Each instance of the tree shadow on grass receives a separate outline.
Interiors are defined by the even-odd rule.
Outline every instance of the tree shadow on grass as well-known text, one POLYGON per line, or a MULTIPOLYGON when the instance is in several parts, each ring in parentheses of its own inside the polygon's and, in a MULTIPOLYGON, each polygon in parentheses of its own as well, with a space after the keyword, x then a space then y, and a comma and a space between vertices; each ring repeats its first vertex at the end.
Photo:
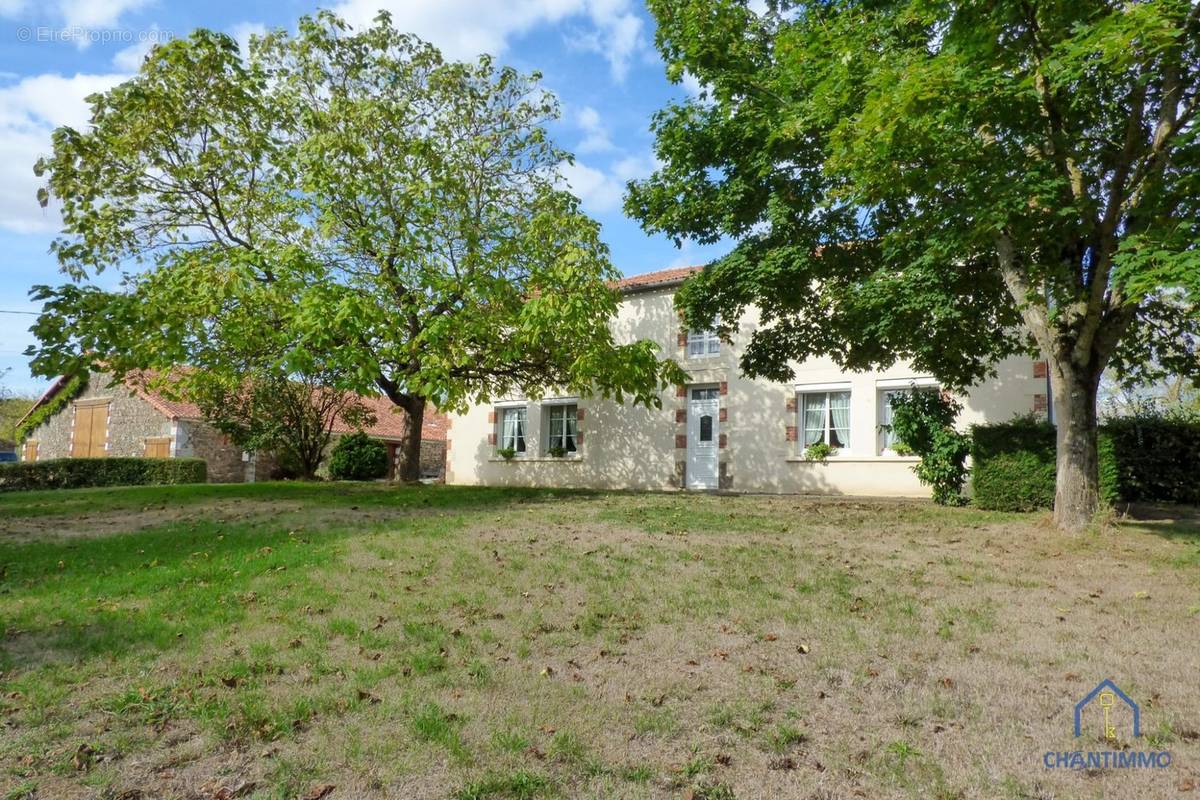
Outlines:
POLYGON ((1133 503, 1122 509, 1124 516, 1119 524, 1124 527, 1137 528, 1165 538, 1200 544, 1200 507, 1184 505, 1167 504, 1133 503))

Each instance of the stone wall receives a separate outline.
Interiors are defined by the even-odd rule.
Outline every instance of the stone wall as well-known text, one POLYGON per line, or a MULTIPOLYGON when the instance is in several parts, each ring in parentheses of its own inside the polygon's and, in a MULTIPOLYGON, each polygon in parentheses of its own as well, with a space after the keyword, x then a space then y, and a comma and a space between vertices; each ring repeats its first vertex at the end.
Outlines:
POLYGON ((420 467, 422 478, 444 479, 445 457, 445 440, 421 440, 420 467))
POLYGON ((107 425, 106 455, 117 457, 142 457, 145 453, 146 438, 170 436, 172 432, 172 422, 145 401, 122 385, 110 386, 111 375, 104 373, 93 373, 83 392, 60 411, 30 433, 28 439, 38 442, 38 460, 70 457, 74 415, 74 403, 78 400, 109 399, 109 415, 107 425))
POLYGON ((207 462, 208 481, 215 483, 238 483, 246 481, 247 467, 242 458, 242 450, 231 442, 227 437, 208 424, 200 421, 178 421, 175 455, 181 457, 199 457, 207 462))

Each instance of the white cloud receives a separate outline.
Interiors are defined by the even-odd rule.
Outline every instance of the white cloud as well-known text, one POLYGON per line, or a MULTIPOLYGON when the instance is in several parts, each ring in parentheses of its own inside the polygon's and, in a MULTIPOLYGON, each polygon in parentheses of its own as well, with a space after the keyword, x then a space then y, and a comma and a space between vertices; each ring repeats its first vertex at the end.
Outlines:
POLYGON ((570 191, 581 199, 585 209, 592 213, 608 213, 619 209, 622 203, 624 188, 624 184, 611 175, 576 161, 574 164, 563 164, 561 168, 562 176, 570 191))
POLYGON ((645 46, 642 21, 630 0, 510 0, 504 3, 493 0, 343 0, 332 9, 355 27, 368 26, 380 10, 388 10, 397 29, 411 32, 434 44, 450 59, 471 59, 482 53, 501 55, 506 51, 510 37, 524 34, 540 26, 557 24, 572 18, 586 19, 592 26, 572 36, 571 43, 599 54, 608 60, 613 78, 623 81, 633 56, 645 46))
POLYGON ((597 214, 607 213, 619 210, 622 206, 627 181, 646 177, 655 169, 657 162, 649 156, 629 156, 616 161, 607 172, 577 161, 573 164, 562 164, 561 169, 562 176, 570 191, 579 197, 587 211, 597 214))
POLYGON ((613 166, 612 171, 615 177, 623 183, 648 177, 652 172, 660 166, 661 162, 649 154, 644 156, 628 156, 616 162, 613 166))
POLYGON ((501 54, 506 50, 508 38, 525 32, 541 24, 554 23, 583 10, 586 0, 515 0, 511 2, 494 2, 490 0, 344 0, 332 9, 355 27, 368 27, 380 10, 386 10, 392 15, 393 23, 399 30, 408 31, 438 46, 447 57, 455 59, 473 58, 481 53, 501 54))
POLYGON ((76 26, 89 29, 110 28, 116 27, 122 15, 129 11, 135 11, 149 4, 150 0, 59 0, 57 6, 65 25, 69 27, 76 26))
POLYGON ((612 77, 618 82, 623 82, 628 73, 630 62, 636 54, 647 47, 642 33, 643 21, 632 8, 629 0, 591 0, 588 4, 588 14, 595 28, 593 32, 579 36, 574 43, 583 48, 598 53, 608 60, 612 77))
POLYGON ((77 27, 88 29, 113 28, 117 26, 122 15, 128 12, 138 10, 149 4, 152 0, 61 0, 48 4, 36 4, 28 0, 0 0, 0 16, 13 17, 27 12, 36 7, 39 11, 49 11, 51 16, 65 27, 77 27))
POLYGON ((147 39, 146 41, 135 43, 119 51, 114 55, 112 63, 115 68, 123 72, 134 73, 140 69, 145 58, 157 43, 154 39, 147 39))
POLYGON ((703 93, 705 88, 697 76, 692 73, 685 70, 682 76, 681 83, 685 91, 689 96, 698 97, 703 93))
POLYGON ((266 26, 262 23, 242 22, 232 26, 229 30, 229 34, 238 42, 240 50, 245 54, 249 53, 249 41, 252 36, 264 36, 267 32, 266 26))
POLYGON ((13 85, 0 88, 0 228, 22 233, 52 231, 58 229, 60 220, 54 208, 42 209, 36 201, 37 189, 44 184, 33 173, 33 165, 40 156, 48 155, 51 149, 50 135, 54 128, 64 125, 80 128, 88 124, 90 110, 84 98, 93 93, 105 90, 125 79, 128 74, 80 74, 70 77, 48 74, 29 77, 13 85))
POLYGON ((607 152, 615 148, 600 114, 590 106, 583 106, 574 116, 576 123, 584 131, 584 137, 576 148, 578 152, 586 153, 607 152))

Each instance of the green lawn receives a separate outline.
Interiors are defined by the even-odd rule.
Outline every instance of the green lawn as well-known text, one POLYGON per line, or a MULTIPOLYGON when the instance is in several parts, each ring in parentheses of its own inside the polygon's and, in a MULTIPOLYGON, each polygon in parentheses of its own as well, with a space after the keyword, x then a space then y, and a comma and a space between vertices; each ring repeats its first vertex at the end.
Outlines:
POLYGON ((622 797, 973 798, 1164 797, 1200 783, 1200 527, 1194 518, 1113 523, 1085 536, 1063 537, 1040 516, 1004 515, 906 502, 325 484, 261 484, 0 494, 0 798, 315 798, 330 784, 329 798, 622 797), (1143 737, 1135 741, 1118 713, 1121 742, 1109 746, 1090 717, 1084 737, 1072 736, 1072 706, 1103 678, 1111 678, 1141 704, 1143 737), (1045 751, 1120 749, 1171 749, 1169 770, 1046 770, 1045 751))

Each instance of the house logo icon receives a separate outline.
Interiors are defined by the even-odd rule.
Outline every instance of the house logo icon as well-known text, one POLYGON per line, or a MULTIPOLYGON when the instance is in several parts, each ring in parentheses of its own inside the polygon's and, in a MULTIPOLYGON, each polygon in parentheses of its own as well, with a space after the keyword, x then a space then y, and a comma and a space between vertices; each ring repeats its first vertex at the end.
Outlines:
POLYGON ((1120 701, 1132 711, 1134 737, 1140 737, 1140 707, 1110 679, 1104 679, 1074 707, 1074 734, 1077 738, 1082 735, 1082 716, 1085 709, 1089 704, 1096 702, 1102 707, 1104 720, 1103 738, 1110 741, 1116 739, 1116 728, 1112 718, 1113 709, 1120 701))

